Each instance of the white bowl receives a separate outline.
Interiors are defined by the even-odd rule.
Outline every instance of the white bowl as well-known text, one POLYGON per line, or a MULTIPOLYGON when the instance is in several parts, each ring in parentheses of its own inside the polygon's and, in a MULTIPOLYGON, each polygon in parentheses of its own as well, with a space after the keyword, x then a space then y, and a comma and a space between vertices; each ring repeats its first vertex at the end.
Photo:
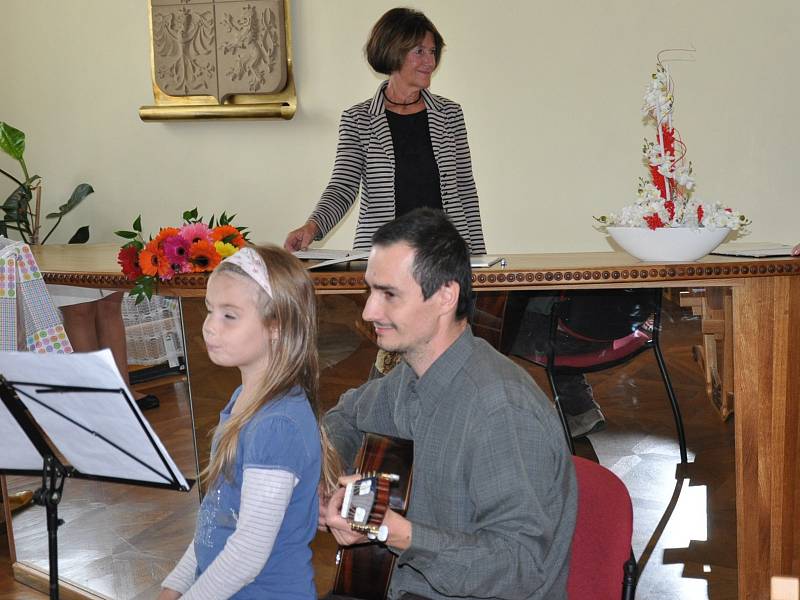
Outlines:
POLYGON ((694 261, 706 255, 722 243, 730 232, 730 228, 658 228, 654 230, 647 228, 608 226, 607 230, 612 239, 629 254, 643 261, 665 261, 669 262, 688 261, 694 261))

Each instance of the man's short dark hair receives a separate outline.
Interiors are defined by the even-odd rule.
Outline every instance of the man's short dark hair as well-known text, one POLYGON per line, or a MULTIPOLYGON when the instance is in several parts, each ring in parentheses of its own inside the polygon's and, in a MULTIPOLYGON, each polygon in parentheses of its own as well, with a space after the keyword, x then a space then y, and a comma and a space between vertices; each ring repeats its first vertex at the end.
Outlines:
POLYGON ((427 32, 431 33, 434 37, 436 66, 438 66, 445 43, 442 37, 434 25, 422 12, 407 8, 395 8, 386 12, 373 27, 365 48, 367 60, 370 65, 376 72, 388 75, 400 69, 408 53, 423 40, 427 32))
POLYGON ((414 249, 415 253, 412 271, 412 275, 421 288, 424 300, 428 299, 444 285, 451 282, 459 283, 459 297, 455 316, 457 320, 471 319, 474 307, 474 299, 472 294, 470 257, 467 244, 442 211, 426 208, 419 208, 393 220, 379 228, 371 239, 374 246, 388 246, 398 243, 406 243, 414 249))

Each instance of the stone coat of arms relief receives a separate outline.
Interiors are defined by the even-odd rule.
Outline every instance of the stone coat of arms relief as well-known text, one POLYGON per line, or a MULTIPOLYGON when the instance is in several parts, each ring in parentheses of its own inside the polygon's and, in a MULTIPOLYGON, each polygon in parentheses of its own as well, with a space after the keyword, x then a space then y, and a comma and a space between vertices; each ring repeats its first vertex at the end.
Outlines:
POLYGON ((283 0, 152 0, 152 18, 153 64, 155 83, 165 94, 176 97, 202 95, 214 97, 221 104, 227 96, 237 94, 273 94, 283 90, 287 82, 287 63, 284 6, 283 0))

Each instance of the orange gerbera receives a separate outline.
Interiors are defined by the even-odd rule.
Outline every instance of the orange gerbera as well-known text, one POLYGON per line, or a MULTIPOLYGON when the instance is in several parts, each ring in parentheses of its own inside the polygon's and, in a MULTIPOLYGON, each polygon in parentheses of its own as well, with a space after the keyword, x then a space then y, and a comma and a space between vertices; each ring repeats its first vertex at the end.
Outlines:
POLYGON ((236 227, 229 225, 223 225, 214 228, 211 233, 213 241, 219 241, 233 245, 240 249, 245 246, 245 239, 236 227))
POLYGON ((180 229, 173 227, 164 227, 166 228, 161 228, 158 234, 153 240, 156 246, 160 246, 163 241, 167 238, 180 235, 180 229))
POLYGON ((146 275, 155 276, 158 272, 158 268, 159 262, 157 253, 146 248, 140 252, 138 262, 142 272, 146 275))
POLYGON ((157 276, 162 280, 169 280, 173 275, 173 271, 170 264, 163 251, 158 245, 158 239, 156 238, 147 243, 144 249, 139 253, 139 265, 145 275, 157 276))
POLYGON ((192 265, 193 272, 207 272, 211 271, 220 263, 221 259, 213 244, 206 240, 199 240, 191 245, 189 251, 189 261, 192 265))

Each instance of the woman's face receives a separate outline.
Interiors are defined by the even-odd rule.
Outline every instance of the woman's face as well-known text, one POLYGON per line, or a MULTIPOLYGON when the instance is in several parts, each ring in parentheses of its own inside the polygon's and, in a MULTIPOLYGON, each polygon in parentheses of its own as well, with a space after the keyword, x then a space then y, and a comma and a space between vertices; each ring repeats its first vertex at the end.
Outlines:
POLYGON ((395 71, 392 75, 396 76, 400 83, 406 86, 419 89, 428 88, 430 85, 431 76, 436 67, 436 62, 435 53, 436 49, 432 32, 427 32, 419 44, 413 48, 408 52, 402 65, 399 70, 395 71))

